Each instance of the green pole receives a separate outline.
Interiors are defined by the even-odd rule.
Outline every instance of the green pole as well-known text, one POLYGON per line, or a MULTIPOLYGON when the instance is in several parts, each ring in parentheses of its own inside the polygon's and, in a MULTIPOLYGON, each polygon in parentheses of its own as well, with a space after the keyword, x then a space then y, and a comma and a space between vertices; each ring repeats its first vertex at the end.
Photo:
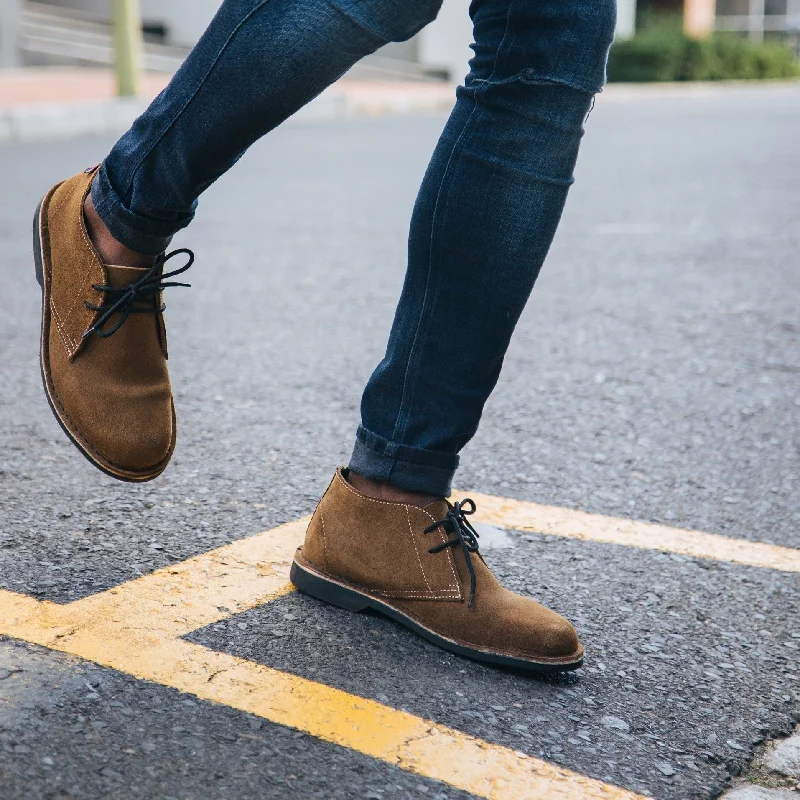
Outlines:
POLYGON ((141 18, 140 13, 139 0, 112 0, 113 11, 115 63, 118 91, 119 96, 136 96, 139 86, 139 58, 142 46, 141 18))

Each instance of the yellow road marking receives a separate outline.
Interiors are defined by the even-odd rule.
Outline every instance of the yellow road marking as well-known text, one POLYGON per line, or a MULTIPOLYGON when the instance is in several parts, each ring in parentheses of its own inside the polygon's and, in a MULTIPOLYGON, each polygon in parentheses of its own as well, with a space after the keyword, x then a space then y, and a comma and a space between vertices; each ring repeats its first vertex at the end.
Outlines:
MULTIPOLYGON (((643 800, 639 795, 364 698, 179 639, 194 630, 275 599, 293 590, 287 574, 294 550, 302 542, 307 517, 239 541, 67 605, 59 605, 0 590, 0 633, 84 658, 119 671, 254 714, 489 799, 643 800)), ((800 551, 719 536, 471 493, 478 505, 480 521, 514 529, 683 554, 799 573, 800 551)))
MULTIPOLYGON (((561 800, 643 800, 642 796, 441 725, 325 685, 176 638, 170 624, 142 629, 143 610, 152 603, 152 596, 139 605, 133 592, 137 586, 149 591, 160 583, 143 578, 92 598, 61 606, 0 590, 0 633, 87 659, 104 666, 253 714, 389 763, 410 772, 436 779, 490 800, 541 800, 546 797, 561 800), (135 603, 130 618, 121 613, 120 595, 135 603)), ((204 620, 223 616, 206 598, 201 603, 191 603, 177 619, 183 633, 188 632, 185 616, 204 620)), ((273 545, 279 553, 285 553, 285 543, 264 534, 259 536, 259 556, 273 545)), ((165 595, 174 600, 180 592, 165 595)))
POLYGON ((481 494, 458 492, 459 496, 470 496, 478 506, 475 520, 511 529, 659 551, 790 572, 800 572, 800 550, 697 531, 677 529, 658 524, 641 522, 481 494))
POLYGON ((143 646, 166 637, 177 638, 197 629, 278 598, 295 588, 288 581, 290 565, 296 549, 302 543, 309 518, 305 517, 161 569, 102 593, 86 597, 66 606, 80 619, 83 626, 104 625, 110 620, 143 646))

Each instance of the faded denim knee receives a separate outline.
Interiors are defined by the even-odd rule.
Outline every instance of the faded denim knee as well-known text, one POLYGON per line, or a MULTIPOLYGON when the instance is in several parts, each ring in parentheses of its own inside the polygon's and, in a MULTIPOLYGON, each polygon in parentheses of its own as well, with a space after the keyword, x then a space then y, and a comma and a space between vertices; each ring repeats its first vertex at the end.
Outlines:
POLYGON ((387 42, 398 42, 407 40, 436 18, 443 0, 330 0, 331 4, 362 28, 387 42))
POLYGON ((605 70, 609 48, 613 39, 616 22, 616 0, 540 0, 524 3, 513 3, 508 0, 474 0, 470 9, 474 24, 476 55, 472 62, 472 71, 467 85, 494 84, 516 81, 534 83, 562 84, 590 94, 600 91, 605 81, 605 70))

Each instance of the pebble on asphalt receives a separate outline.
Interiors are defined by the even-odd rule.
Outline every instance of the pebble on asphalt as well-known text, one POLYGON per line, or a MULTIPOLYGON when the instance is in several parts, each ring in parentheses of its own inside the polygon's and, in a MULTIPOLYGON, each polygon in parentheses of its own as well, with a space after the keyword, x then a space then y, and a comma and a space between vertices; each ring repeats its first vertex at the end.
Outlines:
POLYGON ((800 733, 797 733, 791 737, 778 742, 766 758, 765 761, 765 766, 769 769, 787 776, 800 779, 800 733))
POLYGON ((797 800, 797 794, 791 790, 773 789, 769 789, 757 786, 741 786, 724 795, 724 800, 797 800))
POLYGON ((630 729, 630 725, 624 720, 618 717, 607 715, 601 718, 601 724, 608 729, 617 730, 628 732, 630 729))

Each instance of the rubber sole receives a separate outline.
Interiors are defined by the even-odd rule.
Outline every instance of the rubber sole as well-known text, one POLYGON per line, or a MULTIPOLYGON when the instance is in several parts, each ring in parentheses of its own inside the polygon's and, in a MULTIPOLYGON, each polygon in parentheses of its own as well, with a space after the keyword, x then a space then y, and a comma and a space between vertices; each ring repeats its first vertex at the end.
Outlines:
POLYGON ((464 657, 490 664, 538 674, 550 674, 575 670, 583 665, 583 655, 573 660, 541 662, 523 659, 466 646, 438 634, 387 604, 376 598, 325 577, 311 570, 294 560, 291 567, 290 578, 298 590, 315 598, 352 612, 359 612, 372 609, 396 621, 441 648, 464 657))
POLYGON ((59 412, 58 405, 52 397, 45 366, 47 359, 46 351, 49 338, 49 323, 47 315, 49 300, 48 285, 43 254, 44 250, 44 234, 41 223, 42 209, 47 196, 37 206, 33 220, 33 251, 35 275, 42 292, 42 318, 40 348, 40 373, 45 394, 50 408, 61 429, 76 448, 91 464, 107 475, 121 481, 135 483, 142 483, 158 477, 164 470, 170 461, 176 442, 176 418, 174 406, 172 406, 173 438, 169 451, 164 459, 154 469, 144 473, 118 471, 113 465, 100 461, 87 445, 81 442, 71 431, 59 412))

